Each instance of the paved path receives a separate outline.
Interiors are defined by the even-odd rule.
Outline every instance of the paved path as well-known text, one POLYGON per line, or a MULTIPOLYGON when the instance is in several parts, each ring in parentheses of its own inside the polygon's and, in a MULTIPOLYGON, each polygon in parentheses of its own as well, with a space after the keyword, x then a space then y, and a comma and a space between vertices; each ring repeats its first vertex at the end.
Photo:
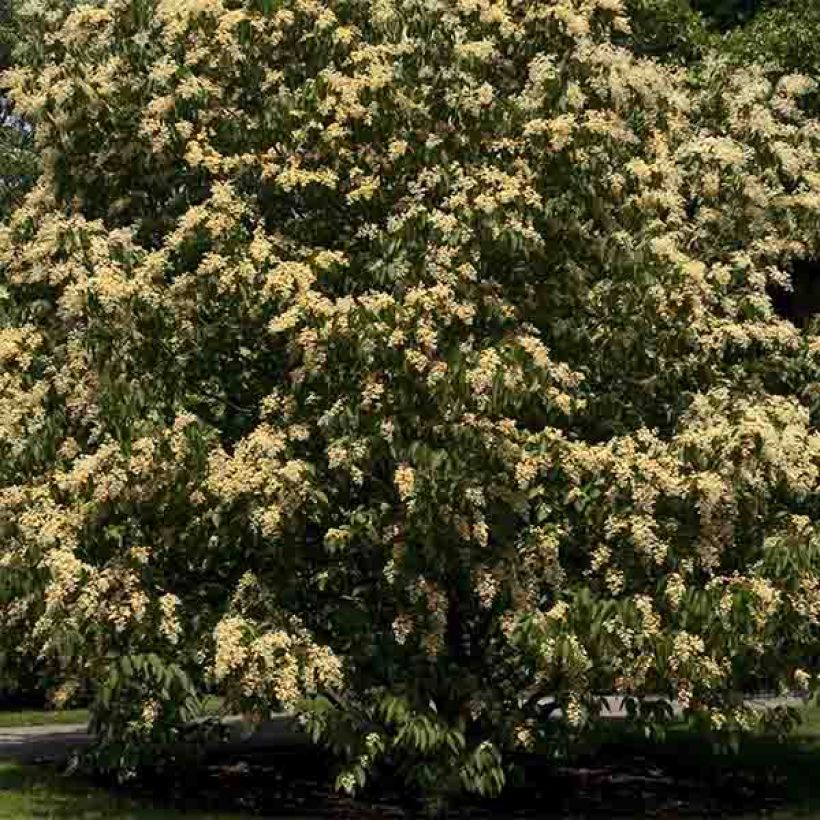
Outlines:
POLYGON ((68 724, 66 725, 19 727, 9 728, 0 728, 0 758, 12 758, 26 762, 41 761, 62 761, 68 758, 72 750, 83 747, 91 741, 85 724, 68 724))
MULTIPOLYGON (((763 695, 745 699, 746 704, 757 710, 764 710, 780 706, 802 707, 807 702, 798 696, 794 695, 784 696, 763 695)), ((606 696, 604 699, 606 703, 606 707, 603 713, 606 717, 623 718, 627 716, 627 712, 622 706, 622 698, 618 696, 606 696)), ((680 716, 683 710, 677 702, 672 705, 674 716, 680 716)), ((652 697, 646 697, 645 701, 651 701, 652 697)))
MULTIPOLYGON (((92 739, 85 724, 67 724, 63 725, 0 728, 0 758, 11 758, 25 762, 65 762, 73 752, 90 744, 92 739)), ((295 724, 292 718, 282 714, 255 728, 238 717, 227 717, 224 722, 228 730, 228 740, 215 742, 214 746, 227 752, 280 746, 297 747, 309 744, 310 740, 295 724)))

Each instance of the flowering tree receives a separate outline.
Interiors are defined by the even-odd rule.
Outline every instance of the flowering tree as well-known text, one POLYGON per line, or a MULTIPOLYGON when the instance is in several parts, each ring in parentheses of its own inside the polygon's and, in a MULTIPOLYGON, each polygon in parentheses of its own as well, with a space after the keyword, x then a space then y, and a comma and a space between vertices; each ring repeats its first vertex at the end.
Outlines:
POLYGON ((283 708, 299 710, 349 761, 339 784, 353 790, 386 757, 422 787, 493 792, 503 785, 507 751, 545 748, 595 723, 604 693, 622 695, 637 722, 663 720, 663 705, 677 699, 693 724, 729 732, 755 723, 741 695, 758 680, 811 685, 804 659, 815 649, 820 605, 816 388, 820 358, 817 337, 774 315, 769 289, 787 285, 791 260, 817 252, 820 229, 820 125, 800 111, 812 81, 708 64, 693 85, 684 74, 612 44, 629 27, 618 0, 112 0, 73 8, 46 1, 26 5, 27 64, 5 75, 19 111, 36 126, 44 173, 1 232, 0 615, 3 642, 38 654, 61 680, 57 700, 85 681, 95 681, 97 726, 128 766, 143 744, 166 737, 195 712, 198 692, 218 691, 232 709, 262 716, 283 708))

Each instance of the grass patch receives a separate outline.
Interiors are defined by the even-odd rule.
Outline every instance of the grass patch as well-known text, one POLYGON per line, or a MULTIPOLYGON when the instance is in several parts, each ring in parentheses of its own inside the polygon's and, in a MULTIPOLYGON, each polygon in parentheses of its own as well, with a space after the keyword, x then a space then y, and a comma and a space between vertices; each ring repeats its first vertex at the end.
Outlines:
POLYGON ((191 814, 151 805, 127 796, 120 795, 75 776, 64 776, 46 766, 32 766, 0 761, 0 820, 144 820, 173 820, 184 817, 193 820, 239 820, 243 815, 231 814, 191 814))
POLYGON ((0 711, 0 728, 14 728, 30 726, 42 726, 76 724, 86 724, 89 719, 89 712, 85 709, 73 709, 69 710, 34 710, 0 711))
MULTIPOLYGON (((42 726, 80 724, 87 724, 90 717, 89 709, 79 708, 62 710, 46 709, 0 710, 0 728, 16 728, 30 726, 42 726)), ((223 706, 222 699, 210 695, 203 698, 202 707, 202 715, 207 716, 216 716, 220 714, 223 706)))

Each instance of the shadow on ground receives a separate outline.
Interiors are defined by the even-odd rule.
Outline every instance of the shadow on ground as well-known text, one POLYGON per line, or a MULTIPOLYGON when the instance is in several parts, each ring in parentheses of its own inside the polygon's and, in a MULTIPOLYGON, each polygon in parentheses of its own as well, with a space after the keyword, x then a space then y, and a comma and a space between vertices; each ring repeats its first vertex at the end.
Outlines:
MULTIPOLYGON (((597 744, 562 768, 522 759, 523 781, 512 785, 500 800, 453 806, 449 816, 467 818, 618 818, 797 817, 820 817, 820 740, 816 734, 796 735, 783 744, 763 736, 748 741, 737 755, 719 755, 701 740, 681 734, 654 745, 622 733, 600 739, 597 744)), ((201 818, 260 817, 306 820, 312 818, 369 820, 420 817, 424 806, 408 797, 396 782, 354 801, 333 791, 333 764, 320 753, 305 746, 275 749, 234 747, 212 752, 195 767, 175 767, 122 788, 105 781, 62 777, 52 768, 0 763, 0 820, 32 817, 67 818, 143 818, 151 820, 184 816, 201 818)))
MULTIPOLYGON (((820 816, 820 742, 797 736, 784 743, 763 737, 750 740, 737 755, 716 753, 701 740, 681 735, 658 746, 623 737, 605 742, 563 767, 547 766, 542 762, 522 761, 523 781, 512 785, 501 799, 454 806, 450 817, 491 818, 625 818, 644 817, 683 818, 776 816, 781 817, 820 816)), ((227 758, 214 755, 196 770, 153 779, 139 788, 185 810, 220 810, 267 817, 356 818, 360 820, 419 817, 424 806, 407 798, 400 785, 386 778, 379 794, 369 793, 354 801, 334 792, 332 785, 333 764, 314 751, 302 749, 290 752, 257 750, 227 758)))

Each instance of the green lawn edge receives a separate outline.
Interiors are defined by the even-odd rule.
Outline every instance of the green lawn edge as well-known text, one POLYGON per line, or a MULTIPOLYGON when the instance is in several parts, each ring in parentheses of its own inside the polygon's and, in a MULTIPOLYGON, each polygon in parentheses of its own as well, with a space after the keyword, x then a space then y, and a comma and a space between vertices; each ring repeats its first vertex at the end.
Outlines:
POLYGON ((73 724, 87 724, 89 719, 89 713, 87 709, 71 709, 67 710, 26 710, 0 711, 0 728, 18 728, 32 726, 64 725, 73 724))

